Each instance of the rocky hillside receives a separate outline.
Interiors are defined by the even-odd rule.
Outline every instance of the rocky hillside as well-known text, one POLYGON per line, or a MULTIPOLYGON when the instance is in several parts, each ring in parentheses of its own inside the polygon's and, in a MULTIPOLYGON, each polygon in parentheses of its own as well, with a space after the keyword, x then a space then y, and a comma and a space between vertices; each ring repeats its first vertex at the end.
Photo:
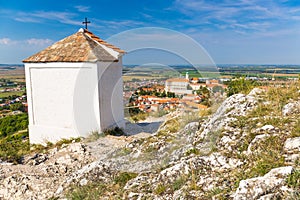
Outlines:
POLYGON ((300 199, 300 92, 296 86, 285 88, 271 88, 266 92, 260 89, 254 89, 247 95, 237 94, 227 98, 211 116, 201 116, 197 113, 178 111, 171 113, 156 133, 150 136, 146 134, 127 137, 116 137, 108 136, 100 138, 97 141, 74 143, 42 153, 30 155, 25 158, 23 164, 17 165, 2 164, 0 170, 0 199, 7 199, 138 199, 286 199, 300 199))

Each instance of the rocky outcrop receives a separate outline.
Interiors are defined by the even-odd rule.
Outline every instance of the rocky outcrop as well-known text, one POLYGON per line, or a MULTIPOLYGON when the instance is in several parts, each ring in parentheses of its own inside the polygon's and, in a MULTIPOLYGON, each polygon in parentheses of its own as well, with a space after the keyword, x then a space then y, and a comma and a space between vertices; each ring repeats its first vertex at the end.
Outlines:
POLYGON ((292 164, 300 160, 300 137, 295 137, 297 138, 289 138, 285 141, 284 146, 284 147, 285 155, 284 153, 286 163, 291 164, 292 164))
POLYGON ((117 184, 116 188, 122 194, 117 197, 115 192, 107 191, 102 194, 101 198, 143 199, 188 199, 287 199, 291 193, 297 194, 297 189, 287 184, 287 178, 299 169, 300 139, 293 127, 297 126, 299 116, 291 104, 279 111, 279 116, 272 113, 257 114, 257 107, 264 111, 273 103, 266 99, 264 91, 255 88, 248 95, 236 94, 226 99, 212 116, 201 119, 200 123, 192 117, 197 114, 183 111, 176 111, 167 116, 165 121, 155 134, 142 134, 142 136, 115 137, 111 136, 102 137, 95 141, 87 143, 75 143, 52 149, 45 153, 37 153, 25 157, 22 165, 8 165, 4 162, 0 168, 0 199, 48 199, 52 197, 61 199, 65 198, 66 193, 71 186, 83 187, 92 183, 102 183, 110 186, 116 184, 116 177, 123 172, 130 172, 135 174, 134 178, 128 180, 121 186, 117 184))
POLYGON ((291 174, 293 170, 293 167, 289 166, 288 167, 284 167, 273 169, 265 175, 262 177, 253 178, 241 181, 237 190, 233 196, 233 200, 243 200, 264 199, 275 199, 280 197, 280 193, 287 190, 286 186, 285 188, 286 180, 287 176, 291 174))
POLYGON ((40 153, 29 155, 24 158, 24 164, 20 165, 1 165, 0 198, 3 199, 48 199, 55 195, 58 185, 70 176, 73 172, 78 170, 93 160, 93 157, 86 150, 86 145, 82 143, 73 143, 68 145, 63 145, 60 149, 56 148, 51 149, 48 153, 40 153))
MULTIPOLYGON (((248 95, 240 94, 236 94, 231 96, 225 100, 214 114, 207 121, 202 124, 201 128, 200 137, 202 138, 206 137, 208 133, 212 132, 216 132, 222 129, 230 129, 232 128, 228 125, 232 122, 236 121, 236 117, 239 116, 244 116, 252 110, 254 109, 258 102, 259 98, 259 95, 264 92, 256 87, 255 89, 251 91, 248 95)), ((199 138, 195 138, 195 140, 199 140, 199 138)))
POLYGON ((300 101, 293 101, 289 103, 284 106, 282 110, 282 114, 285 116, 287 116, 295 114, 299 114, 300 112, 300 101))

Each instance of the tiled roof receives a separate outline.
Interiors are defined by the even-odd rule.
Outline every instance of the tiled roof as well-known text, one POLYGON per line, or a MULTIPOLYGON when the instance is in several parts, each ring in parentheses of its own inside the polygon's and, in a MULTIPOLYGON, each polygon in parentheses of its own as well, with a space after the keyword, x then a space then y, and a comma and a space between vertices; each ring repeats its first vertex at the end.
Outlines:
POLYGON ((126 52, 108 43, 96 36, 92 33, 86 30, 80 29, 78 32, 59 41, 50 46, 43 50, 23 60, 23 62, 28 63, 54 62, 93 62, 100 61, 113 62, 117 62, 118 58, 112 55, 107 49, 107 48, 111 49, 117 53, 114 55, 118 55, 126 52))
POLYGON ((184 78, 172 78, 165 81, 168 82, 188 82, 190 81, 184 78))

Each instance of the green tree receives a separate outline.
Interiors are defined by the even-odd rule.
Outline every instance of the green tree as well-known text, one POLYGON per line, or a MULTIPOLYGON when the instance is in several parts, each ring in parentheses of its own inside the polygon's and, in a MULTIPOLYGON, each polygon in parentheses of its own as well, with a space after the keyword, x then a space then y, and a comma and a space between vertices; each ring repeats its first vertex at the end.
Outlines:
POLYGON ((213 93, 221 92, 219 93, 223 94, 224 90, 222 86, 216 85, 218 86, 214 86, 212 89, 213 93))
POLYGON ((254 87, 258 85, 257 82, 256 82, 252 80, 247 80, 244 78, 240 78, 235 80, 230 81, 226 90, 227 94, 228 97, 238 93, 248 94, 254 87))
POLYGON ((167 94, 167 97, 171 98, 175 98, 175 93, 171 92, 167 92, 166 96, 167 94))
POLYGON ((13 103, 15 104, 11 104, 9 107, 11 111, 17 111, 15 110, 23 111, 24 113, 25 107, 22 103, 13 103))
POLYGON ((0 119, 0 138, 5 136, 10 135, 20 130, 23 130, 27 128, 28 124, 28 118, 27 114, 18 114, 20 115, 15 115, 7 116, 3 118, 0 119))

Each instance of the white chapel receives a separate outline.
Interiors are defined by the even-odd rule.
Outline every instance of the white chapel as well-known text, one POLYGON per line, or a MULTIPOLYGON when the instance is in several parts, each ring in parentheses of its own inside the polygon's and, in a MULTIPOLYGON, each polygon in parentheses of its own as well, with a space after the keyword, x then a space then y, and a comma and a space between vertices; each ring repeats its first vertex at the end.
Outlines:
POLYGON ((106 129, 118 126, 124 128, 124 120, 123 99, 122 94, 123 90, 122 73, 122 58, 124 51, 106 42, 93 34, 86 29, 80 29, 78 32, 57 42, 36 54, 33 55, 24 60, 25 66, 29 121, 29 135, 30 143, 38 143, 55 142, 63 138, 68 139, 68 138, 85 137, 94 131, 102 132, 106 129))

